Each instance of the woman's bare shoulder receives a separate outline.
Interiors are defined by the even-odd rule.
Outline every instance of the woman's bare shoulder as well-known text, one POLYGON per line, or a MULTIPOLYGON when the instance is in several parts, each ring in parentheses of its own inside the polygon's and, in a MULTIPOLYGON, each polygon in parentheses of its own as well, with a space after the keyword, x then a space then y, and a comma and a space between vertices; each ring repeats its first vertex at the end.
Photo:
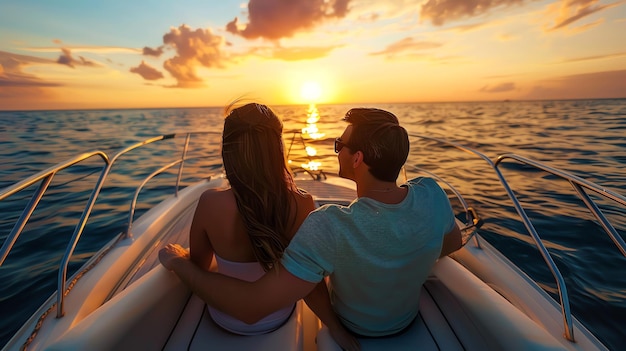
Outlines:
POLYGON ((297 207, 299 213, 297 216, 299 221, 308 215, 308 213, 315 209, 315 203, 312 195, 309 193, 301 189, 297 189, 299 190, 293 193, 297 194, 294 196, 296 204, 296 209, 297 207))
POLYGON ((294 191, 294 194, 296 194, 296 200, 300 203, 311 203, 312 205, 313 201, 314 203, 313 196, 305 190, 298 187, 297 191, 294 191))
POLYGON ((234 201, 234 196, 230 188, 220 188, 216 189, 209 189, 203 192, 199 200, 198 206, 207 207, 223 207, 234 201))

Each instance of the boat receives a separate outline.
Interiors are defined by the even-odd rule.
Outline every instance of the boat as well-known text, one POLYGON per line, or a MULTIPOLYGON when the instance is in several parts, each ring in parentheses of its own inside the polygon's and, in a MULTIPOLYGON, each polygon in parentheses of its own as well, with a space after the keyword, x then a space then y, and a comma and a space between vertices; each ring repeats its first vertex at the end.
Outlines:
MULTIPOLYGON (((91 188, 89 198, 70 239, 58 269, 56 292, 26 321, 2 350, 182 350, 340 350, 324 326, 303 301, 299 301, 288 321, 277 330, 263 335, 243 336, 232 334, 220 328, 211 320, 204 303, 184 286, 177 277, 159 264, 157 253, 165 244, 172 242, 188 245, 188 234, 196 202, 203 191, 227 184, 222 171, 218 166, 206 177, 183 186, 187 166, 202 159, 220 165, 219 152, 195 152, 192 140, 212 139, 219 144, 220 134, 212 132, 185 132, 154 137, 127 147, 110 156, 101 151, 83 153, 0 190, 0 202, 32 187, 32 197, 3 243, 0 253, 0 265, 5 260, 55 176, 59 173, 90 160, 101 163, 99 174, 91 188), (111 233, 112 239, 68 279, 68 264, 93 210, 94 204, 117 162, 145 147, 176 139, 180 141, 179 157, 153 165, 155 169, 141 181, 128 205, 127 226, 119 233, 111 233), (153 179, 166 172, 173 172, 171 194, 136 218, 139 196, 153 179)), ((364 350, 607 350, 606 346, 571 314, 568 291, 563 277, 513 189, 501 171, 502 164, 514 163, 533 168, 570 183, 586 205, 581 209, 591 212, 625 257, 626 244, 589 194, 607 199, 616 206, 626 207, 626 197, 597 184, 553 167, 515 154, 503 154, 493 159, 459 142, 418 134, 410 134, 411 143, 424 142, 430 147, 459 150, 483 165, 484 170, 497 178, 502 189, 509 197, 554 279, 558 289, 556 299, 481 236, 481 209, 471 207, 455 181, 441 174, 407 163, 404 174, 417 174, 435 178, 458 205, 457 221, 462 229, 464 246, 458 251, 438 261, 422 289, 419 316, 409 329, 400 335, 385 338, 359 339, 364 350)), ((356 196, 355 184, 322 169, 294 167, 298 186, 310 192, 318 205, 333 203, 348 205, 356 196)), ((291 132, 290 153, 307 143, 298 130, 291 132)))

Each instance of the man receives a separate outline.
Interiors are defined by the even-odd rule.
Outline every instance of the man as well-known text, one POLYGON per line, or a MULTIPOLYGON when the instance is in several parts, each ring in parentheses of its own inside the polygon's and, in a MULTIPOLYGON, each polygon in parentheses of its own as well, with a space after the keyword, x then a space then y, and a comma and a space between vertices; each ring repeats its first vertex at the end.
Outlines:
POLYGON ((418 298, 422 285, 437 259, 457 250, 461 245, 461 235, 445 192, 431 178, 418 178, 398 187, 396 180, 409 152, 408 134, 392 113, 378 109, 352 109, 346 114, 345 121, 349 123, 341 137, 335 141, 335 150, 338 154, 339 176, 356 181, 358 198, 348 206, 326 205, 309 214, 285 251, 281 260, 257 282, 246 282, 202 270, 189 261, 187 252, 179 246, 168 246, 159 253, 163 265, 174 272, 206 303, 248 323, 253 323, 268 314, 303 298, 328 328, 334 339, 345 349, 359 349, 355 336, 379 337, 400 333, 408 327, 418 314, 418 298), (325 277, 329 277, 329 290, 325 283, 325 277))

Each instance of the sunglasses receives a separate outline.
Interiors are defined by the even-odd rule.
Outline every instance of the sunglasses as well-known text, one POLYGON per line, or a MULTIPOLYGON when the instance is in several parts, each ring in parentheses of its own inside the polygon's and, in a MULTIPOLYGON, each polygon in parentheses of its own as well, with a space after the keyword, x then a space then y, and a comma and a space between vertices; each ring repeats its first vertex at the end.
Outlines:
POLYGON ((346 147, 350 148, 349 144, 342 142, 340 138, 336 138, 334 141, 334 149, 335 153, 339 153, 344 147, 346 147))

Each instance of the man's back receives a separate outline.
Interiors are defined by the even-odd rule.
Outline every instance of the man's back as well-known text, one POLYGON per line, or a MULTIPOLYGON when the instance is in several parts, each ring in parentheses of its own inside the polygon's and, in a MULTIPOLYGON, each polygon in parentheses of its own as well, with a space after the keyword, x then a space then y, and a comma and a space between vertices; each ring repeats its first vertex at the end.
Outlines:
POLYGON ((408 183, 409 190, 404 200, 397 204, 387 204, 365 197, 358 198, 348 207, 330 205, 322 207, 309 216, 285 253, 282 262, 288 271, 302 279, 314 282, 320 281, 324 275, 330 275, 330 293, 333 306, 343 323, 355 333, 370 336, 383 336, 401 331, 416 317, 421 286, 440 253, 443 236, 450 231, 455 222, 447 196, 433 180, 428 178, 419 178, 408 183))

